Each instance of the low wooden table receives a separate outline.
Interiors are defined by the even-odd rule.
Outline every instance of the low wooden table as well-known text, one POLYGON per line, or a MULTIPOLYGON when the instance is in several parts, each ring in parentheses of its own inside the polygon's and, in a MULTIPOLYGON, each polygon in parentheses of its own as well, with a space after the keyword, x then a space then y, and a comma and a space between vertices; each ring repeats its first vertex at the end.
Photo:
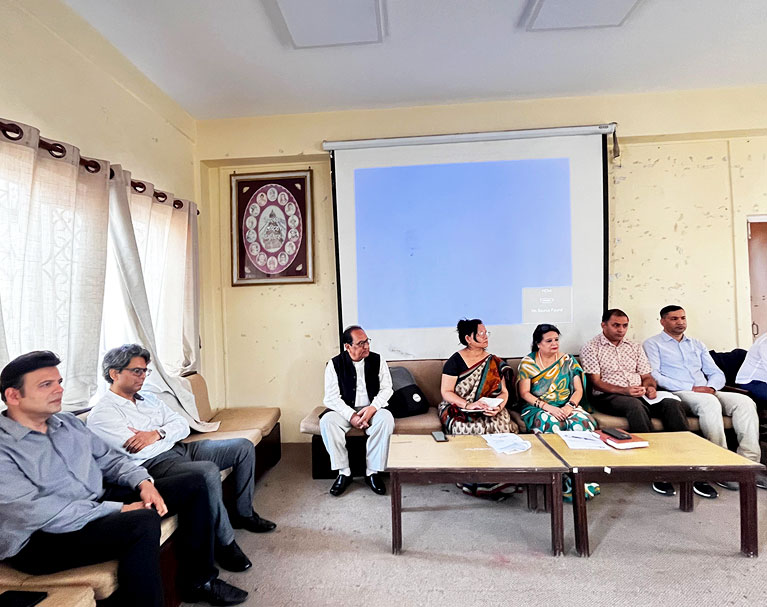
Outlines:
POLYGON ((590 556, 584 482, 651 482, 659 480, 680 483, 680 510, 687 512, 693 511, 693 481, 737 481, 740 486, 741 550, 747 556, 754 557, 758 555, 757 513, 755 475, 764 467, 690 432, 636 434, 649 442, 649 447, 626 450, 571 450, 557 434, 539 435, 570 468, 573 482, 573 509, 577 552, 582 556, 590 556))
POLYGON ((472 482, 514 483, 546 486, 551 497, 551 530, 552 554, 558 555, 563 553, 562 475, 569 470, 547 447, 533 436, 525 437, 532 445, 528 451, 509 455, 496 453, 481 436, 449 436, 449 442, 438 443, 429 435, 395 435, 391 436, 387 470, 390 474, 390 484, 392 515, 392 553, 399 554, 402 546, 401 505, 401 482, 425 483, 472 482))

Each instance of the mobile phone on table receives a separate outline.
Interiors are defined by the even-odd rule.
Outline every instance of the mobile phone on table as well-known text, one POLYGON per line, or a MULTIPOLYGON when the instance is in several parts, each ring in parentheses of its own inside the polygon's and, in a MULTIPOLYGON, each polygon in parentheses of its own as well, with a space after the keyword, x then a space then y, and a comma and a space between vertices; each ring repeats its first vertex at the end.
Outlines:
POLYGON ((433 438, 437 442, 447 442, 448 438, 447 437, 443 431, 435 431, 431 433, 433 438))
POLYGON ((604 429, 603 432, 608 435, 616 439, 621 440, 626 440, 631 439, 631 435, 623 430, 610 428, 608 429, 604 429))
POLYGON ((47 592, 39 591, 31 591, 9 590, 4 592, 0 593, 0 607, 32 607, 43 601, 48 596, 47 592))

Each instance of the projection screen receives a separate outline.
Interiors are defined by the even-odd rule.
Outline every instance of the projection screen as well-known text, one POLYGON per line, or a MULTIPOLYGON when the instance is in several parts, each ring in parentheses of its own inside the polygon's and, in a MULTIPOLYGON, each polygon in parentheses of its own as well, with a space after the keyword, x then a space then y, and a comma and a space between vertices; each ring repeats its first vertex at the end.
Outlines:
POLYGON ((487 134, 498 138, 482 139, 482 134, 325 143, 332 152, 340 325, 361 324, 372 339, 372 349, 390 360, 448 358, 460 345, 454 328, 460 318, 481 318, 491 333, 489 351, 505 358, 529 353, 532 331, 538 323, 554 323, 562 332, 562 351, 577 352, 582 344, 600 330, 599 321, 606 302, 606 136, 615 125, 598 126, 487 134))

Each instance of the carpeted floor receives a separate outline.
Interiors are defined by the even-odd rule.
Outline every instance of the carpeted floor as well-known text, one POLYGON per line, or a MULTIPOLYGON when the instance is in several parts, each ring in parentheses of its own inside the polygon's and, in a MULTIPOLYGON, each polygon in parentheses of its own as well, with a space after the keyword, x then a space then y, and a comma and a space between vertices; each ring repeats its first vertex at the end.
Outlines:
POLYGON ((565 556, 550 557, 550 519, 548 514, 527 512, 524 493, 498 503, 465 496, 453 485, 404 485, 403 490, 403 553, 392 556, 390 496, 376 496, 358 478, 340 499, 327 494, 332 480, 311 480, 309 444, 283 444, 283 460, 258 483, 255 501, 256 511, 279 524, 276 531, 262 536, 238 530, 237 541, 254 562, 252 570, 238 574, 222 572, 222 578, 251 592, 247 605, 276 606, 409 606, 568 605, 671 605, 675 606, 767 605, 767 491, 758 490, 761 558, 750 559, 740 555, 739 494, 721 488, 718 500, 695 499, 695 512, 685 514, 678 509, 678 498, 659 497, 646 485, 608 484, 589 506, 591 559, 575 555, 571 506, 565 505, 565 556))

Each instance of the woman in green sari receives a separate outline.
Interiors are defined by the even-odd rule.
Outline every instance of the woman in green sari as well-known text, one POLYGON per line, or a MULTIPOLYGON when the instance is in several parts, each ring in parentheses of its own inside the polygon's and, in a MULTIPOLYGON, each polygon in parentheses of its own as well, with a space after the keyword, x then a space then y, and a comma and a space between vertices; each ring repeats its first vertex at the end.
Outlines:
MULTIPOLYGON (((578 362, 570 354, 562 354, 559 350, 559 340, 560 332, 556 326, 548 324, 537 325, 533 335, 532 351, 521 360, 518 372, 518 391, 520 399, 526 403, 521 412, 522 418, 528 429, 534 432, 549 433, 561 430, 576 431, 594 431, 598 424, 580 405, 584 394, 585 378, 583 371, 578 362)), ((599 486, 595 483, 590 483, 585 486, 587 499, 599 493, 599 486)), ((566 502, 572 500, 570 480, 567 476, 563 490, 566 502)))
POLYGON ((544 324, 537 326, 533 334, 532 352, 523 358, 520 364, 518 374, 518 386, 519 396, 526 404, 522 410, 522 418, 529 430, 544 433, 555 432, 554 428, 565 430, 595 430, 597 425, 594 419, 580 407, 580 402, 583 397, 585 380, 583 370, 573 357, 559 352, 559 330, 554 325, 544 324))

